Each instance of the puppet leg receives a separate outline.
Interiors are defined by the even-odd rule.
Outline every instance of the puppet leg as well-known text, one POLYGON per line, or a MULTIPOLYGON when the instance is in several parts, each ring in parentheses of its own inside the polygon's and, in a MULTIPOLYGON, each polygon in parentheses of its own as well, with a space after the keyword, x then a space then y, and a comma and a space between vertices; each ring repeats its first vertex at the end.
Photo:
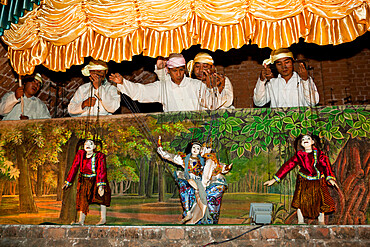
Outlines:
POLYGON ((101 220, 96 224, 99 225, 105 225, 106 223, 106 207, 105 205, 101 205, 101 220))
POLYGON ((297 209, 298 224, 305 224, 303 215, 300 209, 297 209))
POLYGON ((325 219, 324 215, 325 217, 324 213, 320 212, 318 217, 318 221, 319 225, 325 225, 325 219))
POLYGON ((86 214, 85 214, 81 211, 80 210, 79 222, 73 223, 71 224, 74 225, 84 225, 85 217, 86 219, 86 214))

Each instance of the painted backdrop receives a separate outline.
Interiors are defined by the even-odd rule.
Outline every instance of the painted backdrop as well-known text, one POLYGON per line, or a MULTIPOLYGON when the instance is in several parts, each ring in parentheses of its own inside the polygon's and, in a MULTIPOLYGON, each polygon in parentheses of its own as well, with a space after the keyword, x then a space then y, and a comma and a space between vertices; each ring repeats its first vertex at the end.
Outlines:
MULTIPOLYGON (((211 142, 219 160, 224 163, 233 163, 233 168, 226 176, 228 187, 222 202, 220 220, 221 224, 249 224, 249 206, 251 202, 273 202, 273 224, 289 224, 296 223, 295 211, 290 205, 295 186, 297 170, 292 171, 281 183, 268 188, 263 186, 263 182, 271 178, 280 166, 294 154, 293 141, 298 135, 312 132, 320 136, 322 142, 321 149, 329 156, 340 190, 330 188, 330 193, 335 198, 337 211, 325 217, 328 224, 369 224, 370 216, 369 204, 370 198, 370 162, 369 143, 370 129, 369 106, 331 106, 329 107, 271 109, 267 108, 214 111, 162 113, 156 114, 117 115, 104 117, 72 118, 26 121, 5 121, 0 123, 0 224, 68 224, 75 220, 76 214, 74 207, 76 186, 64 192, 61 188, 75 154, 78 138, 97 137, 103 142, 102 151, 107 154, 108 176, 113 194, 112 204, 108 211, 108 224, 138 225, 147 224, 177 224, 181 219, 181 207, 177 188, 172 175, 174 170, 179 169, 171 164, 163 162, 156 153, 157 138, 161 135, 163 148, 172 152, 184 151, 188 142, 195 139, 202 142, 211 142)), ((93 224, 98 216, 98 208, 92 208, 86 224, 93 224)), ((315 224, 314 219, 307 223, 315 224)))

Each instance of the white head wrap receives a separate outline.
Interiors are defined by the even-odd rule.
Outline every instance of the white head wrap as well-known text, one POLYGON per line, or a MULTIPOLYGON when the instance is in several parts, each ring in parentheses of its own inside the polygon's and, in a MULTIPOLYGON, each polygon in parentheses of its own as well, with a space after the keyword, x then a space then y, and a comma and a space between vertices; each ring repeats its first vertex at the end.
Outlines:
POLYGON ((175 68, 183 66, 187 65, 186 64, 185 60, 183 56, 179 57, 180 56, 175 56, 177 57, 172 57, 168 59, 167 64, 167 68, 172 69, 170 68, 175 68))
POLYGON ((194 60, 189 61, 187 65, 187 68, 190 75, 191 75, 194 67, 194 64, 198 62, 199 63, 203 63, 212 65, 214 64, 214 60, 213 59, 209 54, 204 52, 200 52, 195 56, 194 60))
POLYGON ((275 61, 282 58, 289 57, 293 59, 294 59, 293 54, 289 49, 285 48, 281 48, 277 50, 273 50, 270 55, 270 58, 263 61, 263 65, 275 64, 274 63, 275 61))
POLYGON ((43 85, 43 80, 40 74, 38 73, 36 73, 34 77, 34 79, 40 82, 40 89, 43 85))
POLYGON ((90 61, 88 65, 87 65, 81 70, 83 75, 86 76, 90 76, 90 70, 108 70, 108 67, 106 63, 102 61, 93 60, 91 61, 90 61))

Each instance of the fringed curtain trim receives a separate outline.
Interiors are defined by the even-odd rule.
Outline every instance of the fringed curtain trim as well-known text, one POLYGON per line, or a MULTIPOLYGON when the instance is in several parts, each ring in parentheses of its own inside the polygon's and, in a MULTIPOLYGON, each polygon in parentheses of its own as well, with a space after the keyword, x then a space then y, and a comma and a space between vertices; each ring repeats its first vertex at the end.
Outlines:
POLYGON ((67 1, 45 0, 43 5, 27 14, 18 24, 12 24, 12 28, 4 33, 3 40, 8 46, 10 61, 16 72, 23 75, 33 73, 34 67, 40 64, 54 71, 65 71, 73 65, 82 64, 87 56, 106 61, 116 61, 131 60, 134 55, 141 54, 152 57, 163 56, 186 49, 193 45, 200 44, 202 48, 214 51, 218 49, 226 51, 232 48, 239 48, 245 44, 256 44, 260 47, 269 47, 273 49, 287 47, 303 38, 307 42, 323 45, 331 44, 335 45, 351 41, 370 30, 369 2, 357 0, 306 0, 256 0, 252 1, 240 0, 159 0, 151 1, 129 0, 71 0, 67 1))

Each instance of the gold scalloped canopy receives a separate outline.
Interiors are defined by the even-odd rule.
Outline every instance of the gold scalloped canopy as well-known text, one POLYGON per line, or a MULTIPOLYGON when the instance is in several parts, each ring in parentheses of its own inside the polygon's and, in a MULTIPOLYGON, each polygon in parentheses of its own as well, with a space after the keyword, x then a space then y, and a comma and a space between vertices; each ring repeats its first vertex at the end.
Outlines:
POLYGON ((131 60, 134 55, 141 54, 152 57, 167 56, 171 53, 178 52, 200 43, 201 48, 213 51, 219 49, 226 51, 232 48, 239 48, 245 44, 256 44, 260 47, 269 47, 273 49, 288 47, 302 38, 307 42, 323 45, 331 44, 335 45, 351 41, 362 35, 370 29, 369 0, 240 0, 89 0, 45 0, 42 5, 30 12, 3 34, 2 40, 8 45, 8 56, 15 71, 22 75, 33 73, 35 66, 41 64, 51 70, 64 71, 74 65, 82 64, 85 57, 90 56, 98 60, 120 62, 124 60, 131 60))

